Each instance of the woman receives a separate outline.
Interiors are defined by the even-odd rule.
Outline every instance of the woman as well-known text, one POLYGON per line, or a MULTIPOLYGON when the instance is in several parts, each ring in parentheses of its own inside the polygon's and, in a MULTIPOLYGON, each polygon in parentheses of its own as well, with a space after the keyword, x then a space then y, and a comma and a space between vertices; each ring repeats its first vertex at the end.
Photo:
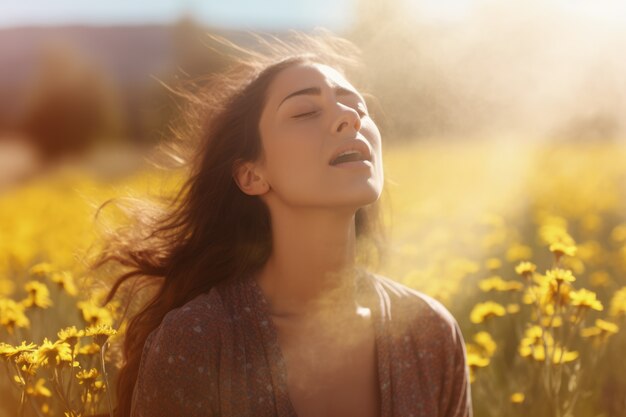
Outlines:
POLYGON ((343 69, 357 62, 354 45, 323 30, 313 35, 298 34, 291 41, 270 43, 270 52, 259 54, 250 52, 227 71, 212 76, 194 101, 196 119, 186 124, 199 129, 187 181, 168 209, 150 211, 144 206, 136 211, 137 228, 115 233, 101 263, 114 259, 133 269, 119 278, 109 293, 109 300, 122 282, 134 276, 158 283, 158 291, 129 323, 124 348, 126 362, 117 379, 118 416, 146 417, 169 416, 342 416, 425 416, 466 417, 472 415, 465 347, 458 323, 442 304, 428 296, 368 270, 363 265, 373 247, 381 250, 379 201, 384 183, 380 133, 360 92, 346 78, 343 69))

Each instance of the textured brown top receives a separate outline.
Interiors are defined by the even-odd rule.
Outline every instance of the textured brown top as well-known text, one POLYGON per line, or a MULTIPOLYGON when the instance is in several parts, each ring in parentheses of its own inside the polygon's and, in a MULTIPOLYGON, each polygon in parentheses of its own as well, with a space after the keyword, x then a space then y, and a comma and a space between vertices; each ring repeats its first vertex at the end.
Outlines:
MULTIPOLYGON (((278 343, 277 331, 269 315, 269 306, 256 280, 249 278, 223 283, 167 314, 160 325, 149 336, 144 347, 138 378, 133 395, 131 417, 217 416, 228 417, 298 417, 288 395, 285 362, 278 343)), ((382 401, 380 417, 473 417, 465 343, 457 321, 438 300, 378 274, 366 273, 358 281, 359 304, 371 308, 374 320, 379 386, 382 401)))

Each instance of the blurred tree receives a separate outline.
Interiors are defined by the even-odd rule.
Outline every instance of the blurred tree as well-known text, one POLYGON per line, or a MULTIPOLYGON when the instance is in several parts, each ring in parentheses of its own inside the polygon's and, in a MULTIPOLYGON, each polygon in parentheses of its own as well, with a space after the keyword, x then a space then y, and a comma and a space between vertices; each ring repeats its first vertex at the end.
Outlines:
POLYGON ((27 94, 20 124, 22 129, 41 153, 44 163, 66 154, 73 154, 82 152, 98 141, 113 141, 123 139, 125 135, 125 125, 117 87, 96 64, 88 60, 68 43, 56 43, 45 46, 38 70, 27 94))

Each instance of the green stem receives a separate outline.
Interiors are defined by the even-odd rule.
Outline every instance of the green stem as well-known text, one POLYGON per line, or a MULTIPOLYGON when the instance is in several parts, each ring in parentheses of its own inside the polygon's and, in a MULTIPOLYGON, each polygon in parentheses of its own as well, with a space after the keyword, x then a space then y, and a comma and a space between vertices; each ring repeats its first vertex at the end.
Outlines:
POLYGON ((108 341, 104 342, 101 348, 101 362, 102 370, 106 388, 106 393, 108 404, 110 417, 113 417, 113 410, 110 393, 110 389, 105 365, 105 361, 104 357, 105 347, 107 345, 108 341))

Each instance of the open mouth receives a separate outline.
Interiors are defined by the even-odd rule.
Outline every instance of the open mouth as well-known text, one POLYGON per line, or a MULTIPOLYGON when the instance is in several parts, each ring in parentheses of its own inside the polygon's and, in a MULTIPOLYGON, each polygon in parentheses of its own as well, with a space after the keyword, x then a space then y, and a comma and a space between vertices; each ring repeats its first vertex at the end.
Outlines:
POLYGON ((351 163, 356 163, 360 162, 362 163, 369 162, 359 151, 353 150, 355 151, 347 151, 341 154, 331 161, 329 165, 334 166, 341 165, 351 163))

